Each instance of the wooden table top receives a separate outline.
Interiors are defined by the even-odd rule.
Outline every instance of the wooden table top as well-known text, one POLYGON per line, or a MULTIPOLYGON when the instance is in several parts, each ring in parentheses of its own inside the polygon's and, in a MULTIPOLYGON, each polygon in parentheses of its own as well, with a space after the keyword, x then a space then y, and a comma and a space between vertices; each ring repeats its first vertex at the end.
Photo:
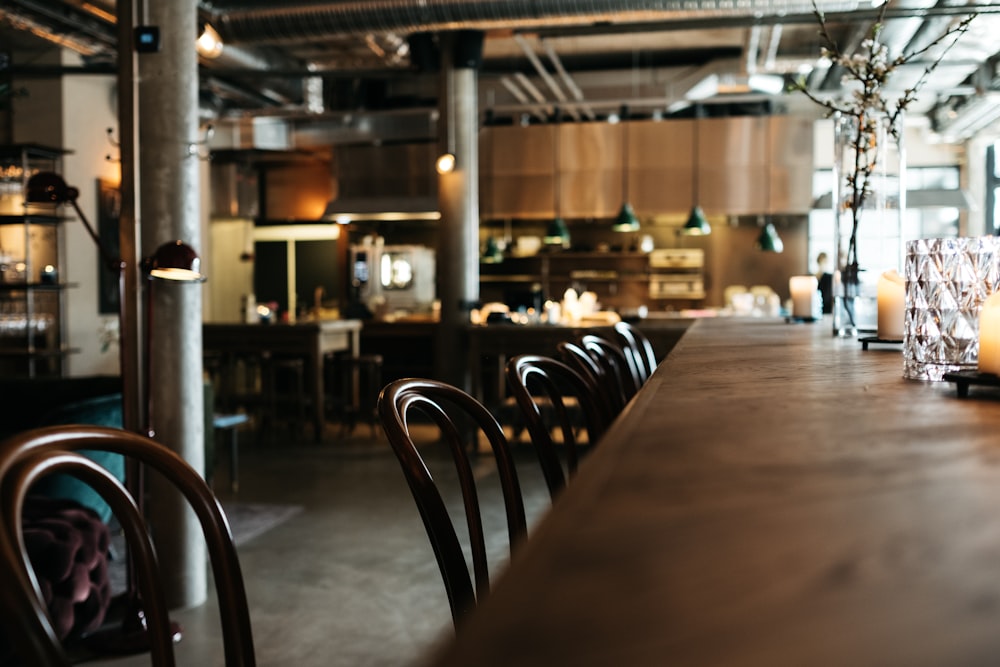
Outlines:
POLYGON ((864 352, 858 340, 833 338, 828 324, 788 324, 776 320, 721 319, 697 321, 582 466, 578 475, 533 532, 457 640, 430 658, 429 664, 456 666, 606 665, 735 666, 963 666, 1000 664, 1000 390, 973 388, 970 398, 958 399, 955 384, 904 381, 900 346, 873 346, 864 352))

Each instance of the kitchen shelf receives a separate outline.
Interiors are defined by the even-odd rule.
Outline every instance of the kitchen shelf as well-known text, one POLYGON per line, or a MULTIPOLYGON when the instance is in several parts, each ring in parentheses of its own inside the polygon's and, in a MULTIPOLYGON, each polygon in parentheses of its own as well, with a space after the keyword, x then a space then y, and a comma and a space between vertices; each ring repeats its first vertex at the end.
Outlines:
POLYGON ((66 356, 78 351, 66 344, 64 330, 65 290, 76 285, 64 282, 44 280, 43 267, 51 265, 59 277, 62 263, 61 238, 62 224, 70 219, 57 214, 55 204, 26 204, 24 196, 29 178, 35 173, 48 171, 60 173, 62 157, 71 151, 34 144, 0 145, 0 361, 0 372, 9 377, 57 377, 63 375, 66 356))

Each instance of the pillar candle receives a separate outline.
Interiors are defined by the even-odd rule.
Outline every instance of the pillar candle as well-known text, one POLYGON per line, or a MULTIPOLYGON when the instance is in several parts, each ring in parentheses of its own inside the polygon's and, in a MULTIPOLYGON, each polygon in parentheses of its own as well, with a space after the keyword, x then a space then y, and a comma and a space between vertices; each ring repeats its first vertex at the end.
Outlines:
POLYGON ((1000 374, 1000 293, 995 293, 984 301, 980 312, 979 323, 979 358, 978 365, 979 371, 985 373, 1000 374))
POLYGON ((904 339, 905 299, 905 281, 896 270, 885 271, 880 277, 877 286, 877 334, 880 339, 889 340, 900 340, 904 339))
POLYGON ((789 281, 789 286, 792 302, 792 317, 810 318, 814 316, 813 300, 817 298, 818 282, 816 276, 792 276, 789 281))

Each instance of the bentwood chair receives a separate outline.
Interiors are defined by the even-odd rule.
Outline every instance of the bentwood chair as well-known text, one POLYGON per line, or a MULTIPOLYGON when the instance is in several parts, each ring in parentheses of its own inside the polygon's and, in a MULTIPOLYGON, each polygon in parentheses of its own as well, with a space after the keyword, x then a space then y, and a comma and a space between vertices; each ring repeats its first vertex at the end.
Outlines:
POLYGON ((590 353, 577 343, 570 341, 562 341, 557 344, 557 349, 561 360, 581 375, 589 379, 595 390, 603 414, 604 422, 609 425, 614 419, 623 407, 622 399, 618 392, 610 390, 614 385, 614 381, 607 377, 605 370, 590 353))
POLYGON ((73 475, 93 487, 110 507, 122 526, 128 548, 130 575, 134 580, 145 623, 145 632, 152 665, 159 667, 172 667, 175 663, 173 645, 176 632, 168 616, 166 597, 149 528, 139 510, 135 499, 111 473, 77 452, 84 450, 116 453, 159 474, 183 496, 199 520, 206 541, 218 597, 226 666, 253 667, 255 657, 246 595, 239 562, 225 513, 200 475, 173 451, 144 436, 110 427, 73 425, 47 427, 17 434, 0 443, 0 497, 2 501, 2 524, 0 528, 0 561, 5 583, 0 588, 0 623, 20 660, 33 665, 66 665, 73 664, 55 630, 24 540, 23 512, 31 485, 49 472, 73 475))
POLYGON ((625 349, 603 337, 595 334, 587 334, 580 337, 580 344, 594 358, 604 371, 612 386, 611 390, 622 408, 628 403, 638 390, 641 383, 635 360, 630 350, 625 349))
POLYGON ((526 355, 515 356, 507 363, 505 371, 509 387, 520 409, 540 463, 550 495, 553 499, 577 470, 581 443, 578 437, 580 422, 575 416, 582 415, 582 425, 585 429, 588 444, 595 444, 609 425, 594 382, 558 359, 537 355, 526 355), (566 473, 564 470, 550 431, 556 426, 560 429, 566 453, 566 473), (543 407, 552 415, 550 420, 543 414, 543 407))
POLYGON ((657 365, 655 353, 651 341, 642 331, 625 321, 614 324, 613 330, 620 343, 632 351, 633 358, 636 362, 636 366, 641 384, 645 383, 651 376, 657 365))
POLYGON ((483 525, 476 486, 470 459, 468 437, 474 432, 473 448, 477 446, 479 435, 485 436, 492 450, 496 463, 507 519, 509 547, 512 552, 526 536, 527 528, 522 492, 507 439, 500 425, 489 411, 473 397, 454 386, 436 380, 405 378, 389 383, 381 392, 378 402, 379 417, 390 444, 397 456, 429 537, 444 583, 456 629, 489 591, 489 572, 483 525), (422 457, 411 434, 411 427, 421 416, 432 419, 449 450, 457 473, 462 496, 475 582, 470 574, 464 551, 444 498, 422 457))

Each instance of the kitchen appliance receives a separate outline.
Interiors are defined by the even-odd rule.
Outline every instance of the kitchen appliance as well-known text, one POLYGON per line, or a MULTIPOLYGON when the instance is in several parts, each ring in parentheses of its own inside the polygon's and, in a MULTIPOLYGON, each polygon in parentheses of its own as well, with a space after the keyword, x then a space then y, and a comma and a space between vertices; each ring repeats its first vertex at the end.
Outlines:
POLYGON ((390 312, 399 310, 418 311, 431 309, 435 298, 435 254, 431 248, 418 245, 388 245, 367 242, 362 244, 352 245, 350 253, 352 286, 356 289, 359 300, 375 311, 381 307, 390 312))

